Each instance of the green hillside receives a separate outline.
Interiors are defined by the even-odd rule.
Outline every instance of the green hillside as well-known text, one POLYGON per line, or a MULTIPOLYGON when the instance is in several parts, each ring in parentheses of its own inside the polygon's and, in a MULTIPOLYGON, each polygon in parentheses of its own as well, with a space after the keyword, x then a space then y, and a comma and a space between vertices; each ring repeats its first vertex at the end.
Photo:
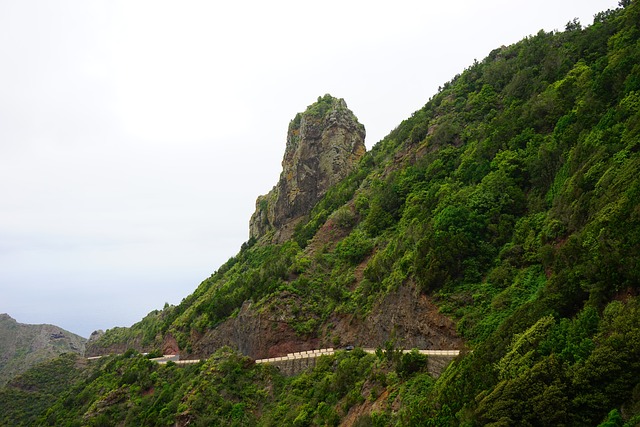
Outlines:
MULTIPOLYGON (((93 355, 130 347, 138 350, 71 367, 64 387, 42 405, 34 403, 41 395, 17 381, 0 393, 1 422, 13 425, 223 425, 481 426, 640 425, 640 3, 625 0, 619 9, 598 14, 588 28, 571 21, 564 32, 540 32, 514 45, 500 48, 462 72, 365 155, 357 170, 327 193, 285 243, 272 244, 268 236, 245 243, 240 251, 179 304, 152 313, 133 327, 112 329, 86 350, 93 355), (456 326, 445 331, 464 351, 437 380, 428 373, 424 356, 393 351, 409 340, 404 323, 380 336, 362 326, 375 316, 398 313, 407 290, 415 298, 435 304, 456 326), (379 346, 375 355, 356 350, 321 358, 314 370, 286 378, 273 366, 257 364, 244 355, 262 355, 255 331, 269 335, 279 346, 379 346), (183 355, 209 359, 188 367, 154 364, 136 351, 160 351, 175 348, 183 355), (231 329, 236 349, 218 346, 231 329), (252 319, 277 319, 272 323, 253 328, 252 319), (32 412, 24 418, 15 409, 17 401, 32 412)), ((31 376, 45 375, 36 368, 31 376)))

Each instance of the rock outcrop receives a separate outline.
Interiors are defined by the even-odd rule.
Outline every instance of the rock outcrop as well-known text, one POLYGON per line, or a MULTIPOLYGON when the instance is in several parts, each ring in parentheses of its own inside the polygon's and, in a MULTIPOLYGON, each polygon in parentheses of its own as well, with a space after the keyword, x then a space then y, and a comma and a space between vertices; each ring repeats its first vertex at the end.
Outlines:
POLYGON ((412 284, 401 285, 396 291, 388 294, 375 305, 369 315, 363 320, 351 315, 336 315, 330 320, 334 330, 328 331, 333 335, 339 337, 341 343, 367 347, 383 347, 387 341, 393 341, 395 348, 406 349, 416 348, 421 349, 456 350, 464 347, 464 341, 457 335, 455 323, 450 319, 441 313, 433 301, 423 294, 412 284))
POLYGON ((210 330, 194 344, 192 358, 206 358, 223 346, 229 346, 244 354, 256 359, 281 356, 289 353, 320 348, 321 344, 318 338, 311 338, 298 335, 290 325, 293 320, 292 307, 299 305, 298 296, 291 294, 280 295, 279 300, 268 310, 258 310, 248 301, 244 303, 237 316, 229 318, 215 328, 210 330))
POLYGON ((269 233, 274 231, 274 241, 281 242, 290 237, 297 222, 310 211, 330 187, 346 177, 365 153, 365 128, 348 108, 344 100, 326 95, 320 98, 303 113, 299 113, 289 124, 286 147, 279 182, 269 193, 258 198, 256 204, 256 210, 250 220, 250 238, 259 239, 269 233))

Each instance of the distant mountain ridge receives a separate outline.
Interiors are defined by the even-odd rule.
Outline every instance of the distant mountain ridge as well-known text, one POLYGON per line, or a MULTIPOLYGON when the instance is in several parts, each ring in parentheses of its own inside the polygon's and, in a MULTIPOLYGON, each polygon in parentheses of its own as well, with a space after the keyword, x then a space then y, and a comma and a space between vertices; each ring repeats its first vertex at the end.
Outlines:
POLYGON ((33 325, 20 323, 7 314, 0 314, 0 386, 4 384, 17 375, 26 371, 34 365, 54 358, 64 353, 74 353, 82 355, 85 347, 86 339, 54 325, 46 324, 33 325))

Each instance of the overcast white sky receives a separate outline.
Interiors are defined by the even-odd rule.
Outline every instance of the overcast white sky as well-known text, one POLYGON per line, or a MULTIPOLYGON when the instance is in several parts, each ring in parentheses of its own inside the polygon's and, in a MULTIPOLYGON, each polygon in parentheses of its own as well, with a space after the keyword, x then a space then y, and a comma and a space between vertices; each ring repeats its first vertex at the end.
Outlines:
POLYGON ((87 337, 93 330, 130 325, 166 302, 177 304, 232 255, 248 237, 248 223, 257 196, 268 192, 278 179, 289 120, 323 93, 343 98, 366 128, 368 149, 428 101, 438 87, 498 46, 511 44, 542 29, 560 30, 575 17, 590 25, 595 13, 617 6, 617 1, 591 0, 471 0, 320 1, 57 1, 0 0, 0 309, 23 323, 52 323, 87 337))

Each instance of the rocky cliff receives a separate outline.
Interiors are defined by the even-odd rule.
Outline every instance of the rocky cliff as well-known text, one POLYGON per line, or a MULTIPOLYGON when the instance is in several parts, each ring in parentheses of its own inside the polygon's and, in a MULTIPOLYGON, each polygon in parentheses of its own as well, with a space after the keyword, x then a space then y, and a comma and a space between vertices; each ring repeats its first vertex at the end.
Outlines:
POLYGON ((365 128, 348 108, 344 100, 325 95, 308 107, 304 113, 300 113, 290 122, 280 178, 276 186, 266 195, 261 196, 257 199, 255 212, 250 219, 250 237, 258 239, 274 231, 274 241, 279 242, 289 239, 296 223, 309 212, 316 202, 324 195, 328 188, 337 183, 351 172, 366 151, 364 143, 365 128))

